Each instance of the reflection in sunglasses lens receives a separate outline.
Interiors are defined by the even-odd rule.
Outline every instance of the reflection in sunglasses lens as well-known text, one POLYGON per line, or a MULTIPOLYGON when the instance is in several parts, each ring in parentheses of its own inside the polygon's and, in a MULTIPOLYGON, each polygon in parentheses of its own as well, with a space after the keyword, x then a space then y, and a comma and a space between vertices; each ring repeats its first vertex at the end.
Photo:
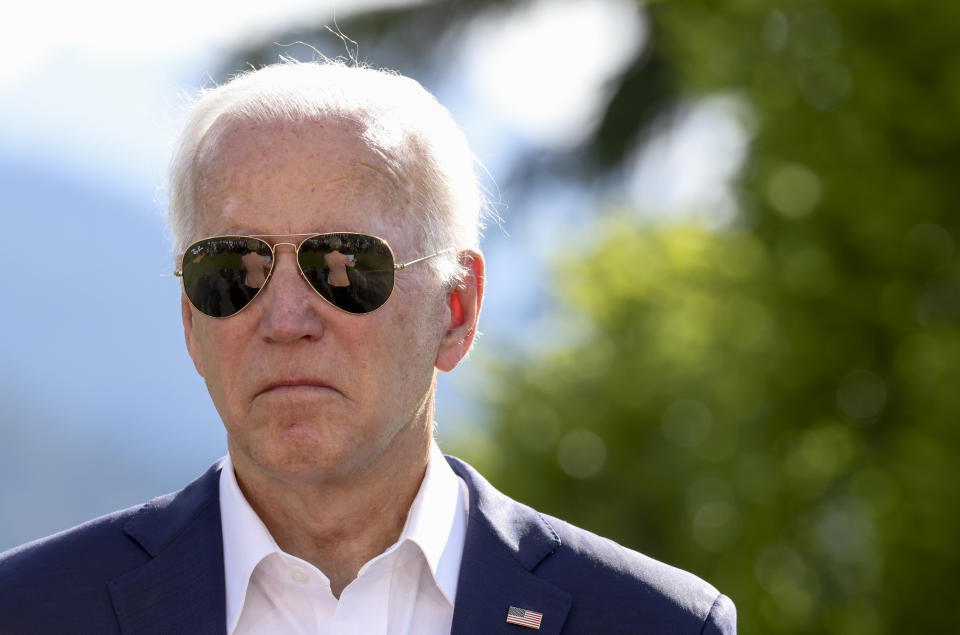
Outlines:
POLYGON ((229 317, 244 308, 261 289, 269 273, 272 262, 272 253, 268 244, 257 239, 242 237, 221 237, 201 241, 191 246, 184 255, 183 274, 185 292, 193 305, 203 313, 212 317, 229 317))
MULTIPOLYGON (((305 240, 298 249, 298 264, 307 282, 325 299, 338 308, 351 313, 360 314, 372 311, 383 305, 391 295, 394 284, 394 259, 389 246, 379 238, 362 234, 338 233, 313 236, 305 240)), ((269 244, 257 238, 237 236, 204 239, 191 246, 184 255, 182 270, 185 291, 193 306, 208 316, 219 318, 232 316, 250 303, 268 281, 273 265, 273 254, 269 244)))
POLYGON ((357 314, 373 311, 384 304, 392 292, 394 280, 393 257, 388 245, 380 239, 367 235, 346 233, 321 235, 309 238, 301 246, 298 259, 305 278, 321 296, 342 310, 357 314))

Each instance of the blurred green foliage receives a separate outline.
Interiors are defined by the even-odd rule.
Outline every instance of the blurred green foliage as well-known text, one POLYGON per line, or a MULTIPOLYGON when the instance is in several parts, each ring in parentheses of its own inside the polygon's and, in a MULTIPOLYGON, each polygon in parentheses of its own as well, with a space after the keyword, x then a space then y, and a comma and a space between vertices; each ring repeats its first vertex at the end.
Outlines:
POLYGON ((466 440, 463 449, 499 486, 526 502, 701 575, 736 600, 742 633, 862 633, 947 632, 955 627, 949 604, 958 590, 960 497, 957 493, 960 397, 960 278, 954 237, 960 236, 960 4, 947 2, 679 0, 651 5, 656 57, 667 61, 683 99, 721 91, 746 101, 755 116, 754 135, 741 183, 741 220, 731 228, 713 232, 692 226, 645 226, 622 214, 572 244, 558 245, 557 296, 565 322, 577 315, 580 336, 536 357, 490 362, 491 438, 482 453, 466 440))
MULTIPOLYGON (((726 229, 641 223, 629 209, 598 215, 597 225, 556 247, 557 337, 549 352, 523 357, 498 349, 495 361, 477 351, 491 378, 482 396, 490 418, 487 438, 462 439, 454 450, 476 464, 504 491, 530 504, 705 577, 737 602, 741 632, 863 634, 949 632, 960 564, 958 470, 960 394, 960 273, 956 243, 960 228, 960 3, 942 0, 665 0, 637 6, 650 20, 650 41, 611 83, 607 108, 581 146, 569 152, 534 150, 521 182, 532 186, 545 171, 589 181, 618 174, 647 134, 683 105, 717 92, 741 100, 752 114, 750 150, 738 184, 739 218, 726 229)), ((529 1, 478 0, 393 7, 340 20, 341 29, 366 47, 371 62, 399 69, 430 85, 470 22, 483 15, 508 13, 529 1)), ((274 60, 275 47, 262 46, 240 54, 227 70, 274 60)), ((272 40, 323 42, 320 25, 272 40)))

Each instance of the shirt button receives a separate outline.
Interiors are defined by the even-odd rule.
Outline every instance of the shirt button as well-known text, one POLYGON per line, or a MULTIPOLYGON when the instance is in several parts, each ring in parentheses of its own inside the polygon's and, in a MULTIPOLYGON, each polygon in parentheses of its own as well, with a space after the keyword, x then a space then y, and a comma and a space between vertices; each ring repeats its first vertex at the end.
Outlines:
POLYGON ((306 583, 309 577, 307 572, 303 568, 299 567, 292 567, 290 571, 291 578, 295 581, 299 583, 306 583))

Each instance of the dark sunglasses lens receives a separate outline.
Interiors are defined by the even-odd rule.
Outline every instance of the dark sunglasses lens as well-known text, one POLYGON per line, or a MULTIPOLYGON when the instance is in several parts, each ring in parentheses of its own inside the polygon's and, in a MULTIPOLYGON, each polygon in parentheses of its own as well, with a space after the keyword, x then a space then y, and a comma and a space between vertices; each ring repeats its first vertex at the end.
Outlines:
POLYGON ((367 235, 351 233, 321 234, 307 239, 299 249, 299 265, 307 280, 320 295, 342 310, 357 314, 368 313, 382 306, 391 295, 394 285, 394 259, 389 246, 381 239, 367 235))
POLYGON ((266 282, 272 267, 272 253, 268 244, 255 238, 234 236, 205 239, 191 245, 185 253, 182 266, 184 289, 193 306, 208 316, 218 318, 231 316, 246 306, 257 294, 266 282))

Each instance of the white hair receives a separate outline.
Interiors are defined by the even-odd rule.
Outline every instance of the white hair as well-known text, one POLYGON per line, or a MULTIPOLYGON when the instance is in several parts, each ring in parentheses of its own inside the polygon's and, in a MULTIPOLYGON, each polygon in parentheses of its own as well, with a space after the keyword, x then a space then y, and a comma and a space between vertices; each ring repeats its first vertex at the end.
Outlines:
MULTIPOLYGON (((285 121, 300 122, 339 117, 359 124, 360 135, 372 146, 397 159, 400 174, 406 179, 411 209, 406 210, 424 255, 449 248, 478 249, 486 203, 474 167, 476 163, 465 137, 448 111, 416 81, 396 73, 332 60, 312 62, 285 61, 241 74, 222 85, 204 90, 194 102, 172 161, 169 186, 169 221, 178 256, 189 243, 202 237, 198 235, 196 164, 208 133, 221 118, 263 122, 285 121)), ((426 261, 442 282, 451 283, 461 272, 454 252, 426 261)))

